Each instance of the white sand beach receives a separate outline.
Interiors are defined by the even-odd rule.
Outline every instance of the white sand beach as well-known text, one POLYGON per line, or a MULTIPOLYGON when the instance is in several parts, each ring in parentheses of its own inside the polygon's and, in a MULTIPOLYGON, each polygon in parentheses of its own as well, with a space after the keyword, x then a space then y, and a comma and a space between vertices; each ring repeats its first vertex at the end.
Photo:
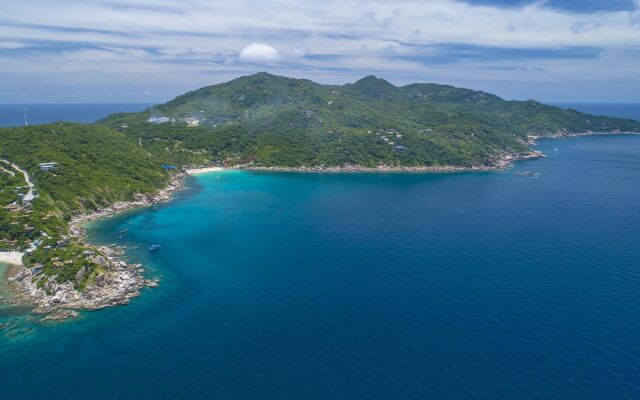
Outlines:
POLYGON ((216 172, 225 171, 225 169, 221 167, 207 167, 203 168, 189 169, 185 172, 190 175, 202 174, 203 173, 216 172))
POLYGON ((22 258, 24 254, 24 253, 16 251, 11 251, 7 252, 0 252, 0 263, 3 263, 15 265, 22 265, 22 258))

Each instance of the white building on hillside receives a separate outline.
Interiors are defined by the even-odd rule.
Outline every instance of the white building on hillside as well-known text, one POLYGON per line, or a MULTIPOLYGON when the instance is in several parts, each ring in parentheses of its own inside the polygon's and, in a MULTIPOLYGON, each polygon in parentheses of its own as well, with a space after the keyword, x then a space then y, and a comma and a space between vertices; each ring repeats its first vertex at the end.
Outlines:
POLYGON ((40 163, 39 166, 40 170, 45 171, 53 170, 57 168, 58 164, 59 163, 53 162, 48 162, 44 163, 40 163))

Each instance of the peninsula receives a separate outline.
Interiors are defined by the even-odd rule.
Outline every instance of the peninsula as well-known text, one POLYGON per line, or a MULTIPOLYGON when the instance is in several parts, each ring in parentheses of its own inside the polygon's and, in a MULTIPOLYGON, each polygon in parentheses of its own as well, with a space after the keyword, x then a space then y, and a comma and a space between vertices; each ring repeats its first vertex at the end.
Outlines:
POLYGON ((76 315, 74 310, 99 308, 126 303, 144 287, 158 284, 144 277, 138 265, 131 265, 122 259, 122 248, 98 247, 86 243, 82 233, 83 222, 169 199, 185 175, 224 167, 277 171, 407 171, 438 172, 490 170, 509 167, 515 160, 542 156, 529 147, 537 138, 629 132, 640 132, 639 121, 590 115, 530 101, 507 101, 489 93, 434 84, 415 84, 399 87, 371 75, 352 84, 334 86, 260 73, 188 93, 139 113, 114 114, 91 126, 66 122, 0 130, 0 262, 19 263, 23 268, 11 279, 15 287, 37 306, 36 311, 60 318, 76 315))

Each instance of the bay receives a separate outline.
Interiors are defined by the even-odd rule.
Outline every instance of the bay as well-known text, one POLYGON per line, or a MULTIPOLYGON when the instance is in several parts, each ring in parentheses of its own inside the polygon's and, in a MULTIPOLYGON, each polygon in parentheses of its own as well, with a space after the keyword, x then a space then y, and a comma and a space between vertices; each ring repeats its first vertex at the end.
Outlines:
POLYGON ((128 306, 84 314, 79 321, 48 325, 36 324, 26 315, 0 331, 0 385, 6 398, 208 399, 212 398, 259 399, 390 399, 504 399, 615 399, 640 397, 640 318, 640 212, 640 136, 623 135, 540 142, 547 159, 523 162, 508 171, 470 174, 279 174, 229 171, 188 178, 187 189, 166 205, 136 211, 94 224, 89 231, 93 242, 126 244, 130 260, 145 263, 148 275, 161 278, 161 286, 147 291, 128 306), (516 170, 534 171, 538 177, 517 176, 516 170), (119 226, 129 226, 128 234, 119 240, 119 226), (149 244, 161 244, 161 251, 148 253, 149 244))

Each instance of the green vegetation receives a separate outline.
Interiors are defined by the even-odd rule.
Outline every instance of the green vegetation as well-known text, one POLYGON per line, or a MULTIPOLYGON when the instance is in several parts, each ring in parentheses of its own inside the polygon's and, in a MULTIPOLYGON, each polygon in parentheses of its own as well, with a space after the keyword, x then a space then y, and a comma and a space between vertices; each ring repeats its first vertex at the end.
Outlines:
POLYGON ((161 164, 188 165, 218 163, 229 165, 278 166, 282 167, 359 165, 364 166, 489 166, 506 153, 515 154, 527 151, 527 135, 545 136, 565 132, 585 132, 640 131, 640 121, 594 116, 528 101, 507 101, 487 93, 434 84, 413 84, 399 88, 373 76, 342 86, 328 86, 261 73, 190 92, 140 113, 115 114, 94 125, 59 123, 21 128, 0 129, 0 157, 18 165, 29 173, 40 195, 30 205, 21 203, 26 191, 24 177, 2 161, 0 173, 0 250, 35 248, 26 259, 28 265, 42 269, 42 286, 53 276, 58 283, 72 281, 80 289, 101 270, 100 259, 88 254, 89 248, 80 243, 66 240, 68 221, 73 214, 92 211, 122 200, 131 200, 136 193, 151 193, 164 186, 170 177, 161 164), (57 162, 57 168, 43 172, 38 165, 44 162, 57 162))
POLYGON ((34 209, 68 213, 88 211, 111 204, 116 201, 131 199, 134 193, 140 193, 152 191, 162 186, 168 180, 156 161, 146 152, 121 133, 104 127, 65 123, 0 130, 0 158, 8 159, 27 171, 35 182, 40 196, 34 204, 34 209), (52 171, 41 171, 37 164, 50 161, 57 162, 59 167, 52 171))
POLYGON ((42 268, 42 274, 38 282, 38 286, 43 286, 47 281, 50 276, 55 277, 55 281, 61 283, 72 281, 75 287, 81 289, 97 274, 104 271, 105 267, 96 262, 100 258, 105 259, 103 255, 99 254, 94 257, 95 251, 84 245, 66 240, 61 239, 57 240, 51 239, 46 239, 36 250, 26 256, 26 261, 28 265, 37 268, 42 268), (81 269, 82 273, 78 273, 81 269))
POLYGON ((124 132, 161 161, 179 164, 205 163, 225 160, 231 165, 249 162, 256 166, 341 166, 348 163, 372 167, 381 164, 393 166, 456 166, 491 165, 504 152, 517 153, 525 151, 527 135, 551 135, 565 130, 573 132, 627 130, 640 131, 640 123, 636 121, 593 116, 541 104, 534 101, 507 101, 487 93, 434 84, 413 84, 399 88, 373 76, 342 86, 325 86, 306 80, 293 79, 261 73, 190 92, 140 113, 111 115, 100 123, 124 132), (149 123, 149 118, 156 118, 161 123, 149 123), (199 126, 188 126, 196 121, 199 126))
POLYGON ((14 189, 25 185, 24 177, 5 163, 0 164, 5 169, 0 171, 0 250, 18 249, 24 250, 35 244, 40 244, 26 259, 28 265, 42 264, 44 276, 56 276, 56 281, 63 282, 74 278, 80 268, 87 268, 87 273, 78 284, 82 287, 96 266, 79 255, 89 248, 79 243, 65 240, 68 222, 72 215, 96 210, 118 201, 131 200, 136 193, 152 193, 163 187, 170 178, 154 158, 122 133, 104 127, 67 123, 57 123, 32 127, 0 129, 0 158, 9 160, 28 172, 37 190, 38 197, 30 204, 25 204, 18 193, 26 193, 25 189, 14 189), (57 168, 43 172, 38 165, 44 162, 57 162, 57 168))

